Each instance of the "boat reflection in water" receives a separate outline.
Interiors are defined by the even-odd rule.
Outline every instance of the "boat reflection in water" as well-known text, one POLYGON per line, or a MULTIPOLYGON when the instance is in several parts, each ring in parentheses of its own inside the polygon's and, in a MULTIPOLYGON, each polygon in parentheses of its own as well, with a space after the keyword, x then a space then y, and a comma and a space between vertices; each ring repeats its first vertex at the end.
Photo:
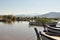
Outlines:
MULTIPOLYGON (((12 24, 16 22, 15 20, 0 20, 0 22, 7 24, 12 24)), ((17 22, 19 22, 18 20, 17 22)))

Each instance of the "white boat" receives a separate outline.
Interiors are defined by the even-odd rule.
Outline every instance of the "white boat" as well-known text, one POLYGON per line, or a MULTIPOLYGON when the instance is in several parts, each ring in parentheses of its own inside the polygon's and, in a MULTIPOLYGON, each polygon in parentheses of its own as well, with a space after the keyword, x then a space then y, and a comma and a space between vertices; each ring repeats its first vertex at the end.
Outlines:
POLYGON ((58 21, 56 25, 56 27, 60 27, 60 21, 58 21))

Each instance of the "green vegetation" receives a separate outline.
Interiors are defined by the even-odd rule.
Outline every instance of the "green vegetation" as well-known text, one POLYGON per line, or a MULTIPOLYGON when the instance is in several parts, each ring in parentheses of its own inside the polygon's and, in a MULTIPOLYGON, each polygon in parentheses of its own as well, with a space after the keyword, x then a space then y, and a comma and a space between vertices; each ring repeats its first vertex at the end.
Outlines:
POLYGON ((46 18, 39 18, 35 19, 36 22, 40 22, 45 23, 52 22, 50 19, 46 18))
POLYGON ((34 17, 17 17, 13 15, 0 15, 0 21, 33 21, 33 20, 37 22, 41 22, 45 23, 53 21, 60 20, 59 18, 46 18, 34 17))

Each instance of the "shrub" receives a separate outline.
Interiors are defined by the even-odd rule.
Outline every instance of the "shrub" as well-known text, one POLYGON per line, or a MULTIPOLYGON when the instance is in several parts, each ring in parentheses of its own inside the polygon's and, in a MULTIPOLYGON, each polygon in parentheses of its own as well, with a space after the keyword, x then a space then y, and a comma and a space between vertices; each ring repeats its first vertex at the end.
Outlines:
POLYGON ((52 22, 52 21, 46 18, 39 18, 35 19, 35 22, 40 22, 45 23, 52 22))

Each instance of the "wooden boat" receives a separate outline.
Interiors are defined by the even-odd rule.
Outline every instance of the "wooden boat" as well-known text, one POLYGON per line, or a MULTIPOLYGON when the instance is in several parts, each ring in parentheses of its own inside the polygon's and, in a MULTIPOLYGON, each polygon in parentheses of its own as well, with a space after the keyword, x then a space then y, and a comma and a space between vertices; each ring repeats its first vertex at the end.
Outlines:
POLYGON ((55 39, 50 37, 40 32, 39 32, 41 39, 42 40, 57 40, 55 39))
POLYGON ((40 32, 38 32, 37 28, 34 28, 35 32, 36 32, 37 40, 56 40, 53 38, 49 37, 45 35, 40 32))
MULTIPOLYGON (((38 30, 35 28, 35 31, 37 35, 38 35, 37 37, 39 40, 60 40, 60 27, 58 27, 58 26, 56 27, 56 25, 55 26, 51 26, 47 24, 42 23, 44 27, 44 29, 43 32, 38 32, 38 30), (37 30, 37 33, 36 30, 37 30), (39 36, 39 37, 38 36, 39 36)), ((59 25, 58 23, 57 23, 59 25)))
POLYGON ((55 36, 60 36, 60 27, 52 27, 46 24, 42 25, 44 26, 44 30, 47 34, 55 36))
POLYGON ((49 35, 44 32, 39 33, 41 32, 38 33, 41 35, 41 36, 43 40, 46 40, 44 39, 49 40, 60 40, 60 36, 53 36, 49 35))
POLYGON ((52 27, 56 27, 57 23, 58 22, 51 22, 46 24, 48 24, 48 25, 52 27))
MULTIPOLYGON (((40 22, 29 22, 29 25, 41 26, 42 26, 44 25, 40 22)), ((48 25, 52 27, 56 27, 57 22, 51 22, 46 24, 48 24, 48 25)))

